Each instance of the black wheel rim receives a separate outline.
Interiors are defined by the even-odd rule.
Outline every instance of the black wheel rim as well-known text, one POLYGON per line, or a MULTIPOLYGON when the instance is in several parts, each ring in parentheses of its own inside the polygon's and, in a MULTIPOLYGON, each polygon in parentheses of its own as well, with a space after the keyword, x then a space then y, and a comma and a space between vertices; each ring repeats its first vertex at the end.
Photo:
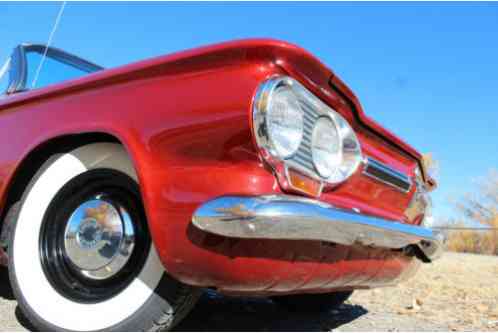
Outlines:
POLYGON ((96 303, 104 301, 116 295, 127 287, 140 272, 144 266, 151 244, 144 211, 139 190, 135 181, 125 174, 118 171, 107 169, 96 169, 84 173, 74 178, 63 187, 52 200, 44 216, 40 236, 40 258, 43 270, 48 280, 56 291, 66 298, 82 303, 96 303), (131 253, 127 254, 128 258, 125 264, 108 277, 96 279, 82 273, 82 269, 72 259, 68 250, 65 235, 73 212, 84 203, 96 198, 106 202, 113 206, 124 207, 130 217, 134 232, 134 245, 131 253))

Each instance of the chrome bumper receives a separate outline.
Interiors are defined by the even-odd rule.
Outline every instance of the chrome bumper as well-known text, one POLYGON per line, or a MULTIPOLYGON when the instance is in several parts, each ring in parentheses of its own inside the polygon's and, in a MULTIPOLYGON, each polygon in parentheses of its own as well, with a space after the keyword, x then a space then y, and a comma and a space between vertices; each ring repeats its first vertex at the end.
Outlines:
POLYGON ((359 245, 392 249, 403 249, 415 255, 424 261, 431 261, 438 258, 442 253, 444 241, 444 235, 428 228, 420 227, 339 209, 323 202, 294 196, 273 195, 254 197, 231 196, 221 197, 207 202, 197 209, 193 216, 193 224, 198 228, 204 231, 228 237, 264 239, 307 240, 325 241, 345 245, 359 245))

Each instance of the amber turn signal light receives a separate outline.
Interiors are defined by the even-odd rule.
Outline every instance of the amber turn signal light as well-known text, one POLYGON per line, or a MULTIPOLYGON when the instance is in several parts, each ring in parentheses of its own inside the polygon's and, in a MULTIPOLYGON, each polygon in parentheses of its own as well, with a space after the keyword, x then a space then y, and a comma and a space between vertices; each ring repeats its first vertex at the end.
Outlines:
POLYGON ((288 169, 288 180, 292 188, 298 191, 309 195, 315 197, 319 197, 322 190, 322 183, 302 174, 292 169, 288 169))

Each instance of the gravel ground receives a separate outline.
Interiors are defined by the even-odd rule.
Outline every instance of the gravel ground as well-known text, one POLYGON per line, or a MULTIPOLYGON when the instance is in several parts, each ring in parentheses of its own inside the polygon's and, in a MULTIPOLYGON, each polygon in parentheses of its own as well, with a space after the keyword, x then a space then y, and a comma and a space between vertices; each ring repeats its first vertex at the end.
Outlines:
MULTIPOLYGON (((396 287, 355 292, 350 300, 338 309, 323 315, 310 315, 291 313, 278 308, 275 304, 266 299, 238 298, 223 297, 210 293, 205 295, 193 311, 176 330, 183 331, 358 331, 467 331, 471 330, 488 331, 498 331, 498 257, 483 256, 464 254, 447 253, 434 264, 424 265, 414 278, 396 287)), ((0 331, 21 331, 29 328, 16 306, 9 287, 6 271, 0 269, 0 331)))

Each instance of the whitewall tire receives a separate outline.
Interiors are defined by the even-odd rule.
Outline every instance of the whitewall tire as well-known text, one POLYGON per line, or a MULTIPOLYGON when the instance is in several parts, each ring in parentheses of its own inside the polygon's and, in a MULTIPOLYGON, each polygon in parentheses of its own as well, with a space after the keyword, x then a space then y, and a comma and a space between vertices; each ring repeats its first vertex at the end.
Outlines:
POLYGON ((191 309, 200 294, 199 290, 185 285, 173 279, 165 272, 150 238, 138 188, 137 176, 124 148, 116 143, 96 143, 81 147, 67 153, 52 156, 39 170, 24 193, 18 215, 13 225, 9 245, 9 271, 11 283, 20 307, 27 318, 37 329, 44 331, 70 330, 79 331, 114 330, 123 331, 162 330, 171 328, 191 309))

